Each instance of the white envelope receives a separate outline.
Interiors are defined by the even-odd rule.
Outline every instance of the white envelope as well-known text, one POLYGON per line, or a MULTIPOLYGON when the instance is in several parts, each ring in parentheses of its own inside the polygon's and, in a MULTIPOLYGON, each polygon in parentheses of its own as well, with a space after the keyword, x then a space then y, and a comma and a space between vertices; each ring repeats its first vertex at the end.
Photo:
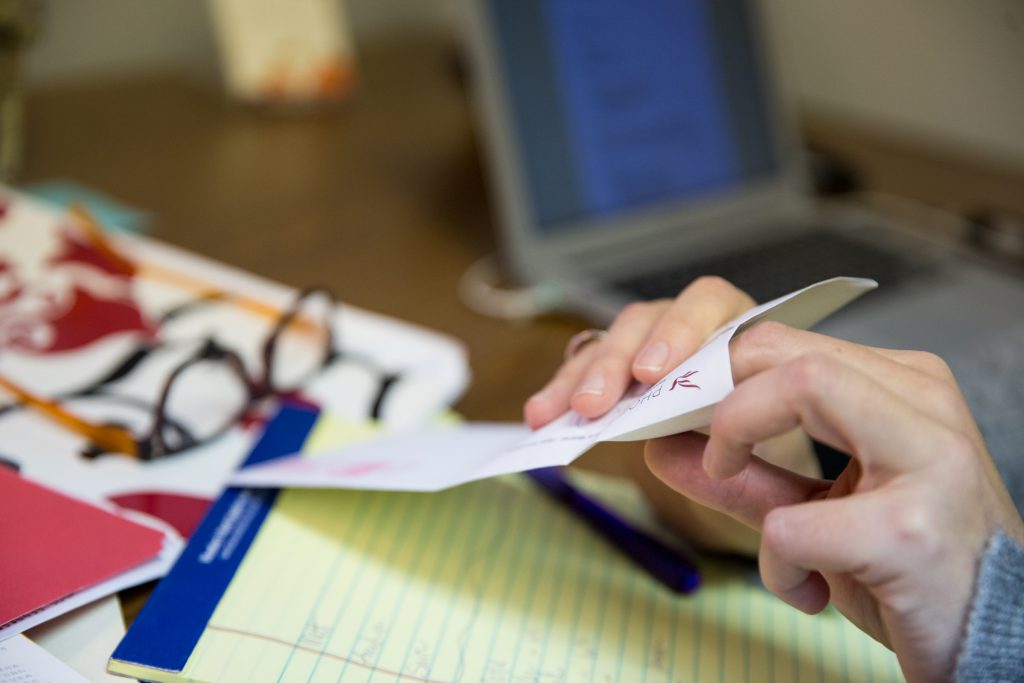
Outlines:
POLYGON ((343 488, 418 491, 435 491, 482 478, 543 467, 569 464, 597 442, 646 440, 708 426, 714 406, 734 389, 728 343, 756 322, 771 320, 806 329, 877 285, 873 280, 841 277, 823 281, 751 309, 718 330, 700 349, 653 386, 635 385, 612 410, 594 421, 568 412, 532 434, 524 425, 481 423, 454 425, 389 436, 310 457, 300 454, 239 470, 231 479, 232 485, 254 487, 343 488))

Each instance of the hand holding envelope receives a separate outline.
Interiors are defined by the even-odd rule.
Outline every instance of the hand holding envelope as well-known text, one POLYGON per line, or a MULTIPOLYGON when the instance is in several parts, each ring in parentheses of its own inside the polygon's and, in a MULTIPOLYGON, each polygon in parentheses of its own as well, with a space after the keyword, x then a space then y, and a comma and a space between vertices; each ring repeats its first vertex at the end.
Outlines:
POLYGON ((714 334, 699 350, 652 386, 634 386, 612 410, 594 421, 569 412, 533 433, 522 425, 474 423, 393 435, 311 457, 299 455, 240 470, 231 480, 232 485, 254 487, 348 488, 386 490, 435 491, 482 478, 550 466, 567 465, 599 441, 641 441, 708 426, 714 406, 733 390, 729 342, 755 323, 770 320, 806 329, 877 285, 873 280, 841 277, 823 281, 756 307, 735 318, 714 334))

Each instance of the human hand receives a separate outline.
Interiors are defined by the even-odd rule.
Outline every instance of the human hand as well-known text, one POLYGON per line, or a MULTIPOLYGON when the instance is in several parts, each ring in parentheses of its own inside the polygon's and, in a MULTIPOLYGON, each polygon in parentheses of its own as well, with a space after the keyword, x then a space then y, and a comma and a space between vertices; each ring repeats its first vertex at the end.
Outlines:
POLYGON ((1004 487, 952 375, 941 360, 930 354, 869 348, 765 322, 743 333, 730 347, 736 389, 716 407, 708 438, 691 432, 647 443, 646 460, 652 472, 668 485, 694 501, 730 515, 762 533, 759 558, 762 579, 769 590, 801 610, 815 614, 831 600, 855 624, 894 650, 909 681, 948 680, 964 632, 981 554, 997 527, 1024 544, 1024 525, 1004 487), (751 455, 753 445, 798 426, 821 441, 852 455, 851 463, 835 483, 801 476, 751 455))
MULTIPOLYGON (((688 356, 695 352, 712 332, 756 304, 749 296, 719 277, 703 277, 694 281, 675 298, 632 304, 626 307, 610 327, 606 339, 586 345, 575 355, 567 359, 544 388, 529 399, 524 408, 525 420, 532 429, 539 428, 571 408, 581 415, 591 418, 599 417, 615 405, 633 380, 648 384, 656 382, 688 356)), ((659 517, 688 540, 708 549, 754 555, 760 542, 758 535, 729 516, 680 498, 677 493, 652 475, 640 458, 625 458, 619 471, 633 478, 659 517)), ((791 447, 794 436, 787 447, 781 448, 766 444, 767 452, 758 451, 771 462, 802 473, 815 476, 820 472, 808 445, 802 449, 791 447)))
POLYGON ((532 396, 524 406, 525 422, 533 429, 541 427, 570 409, 585 417, 594 418, 601 416, 617 403, 633 380, 649 384, 656 382, 688 356, 695 352, 710 334, 722 325, 754 305, 750 297, 723 279, 716 277, 700 277, 684 289, 676 298, 634 303, 627 306, 611 325, 605 338, 585 346, 575 355, 567 359, 544 388, 532 396))

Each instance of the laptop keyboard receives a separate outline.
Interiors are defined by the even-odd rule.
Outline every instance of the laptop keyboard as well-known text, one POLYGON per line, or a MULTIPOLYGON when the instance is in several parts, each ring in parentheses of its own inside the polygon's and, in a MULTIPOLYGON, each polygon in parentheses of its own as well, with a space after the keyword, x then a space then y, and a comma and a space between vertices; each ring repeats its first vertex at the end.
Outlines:
POLYGON ((695 278, 704 275, 722 276, 749 294, 758 302, 764 302, 821 280, 841 275, 873 278, 885 287, 890 287, 921 268, 921 262, 829 231, 810 231, 778 241, 759 244, 750 248, 709 259, 703 262, 665 270, 614 283, 615 287, 638 299, 673 297, 695 278))

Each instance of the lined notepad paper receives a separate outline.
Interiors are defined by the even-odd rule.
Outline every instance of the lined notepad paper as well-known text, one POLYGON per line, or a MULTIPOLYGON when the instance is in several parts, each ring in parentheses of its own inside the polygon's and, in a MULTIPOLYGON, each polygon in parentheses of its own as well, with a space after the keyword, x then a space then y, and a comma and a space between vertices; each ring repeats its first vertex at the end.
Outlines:
POLYGON ((202 681, 487 681, 874 681, 902 681, 894 656, 831 610, 814 618, 797 612, 751 582, 748 571, 706 566, 704 586, 692 597, 673 595, 522 478, 488 480, 433 494, 298 490, 283 491, 211 619, 179 679, 202 681))

